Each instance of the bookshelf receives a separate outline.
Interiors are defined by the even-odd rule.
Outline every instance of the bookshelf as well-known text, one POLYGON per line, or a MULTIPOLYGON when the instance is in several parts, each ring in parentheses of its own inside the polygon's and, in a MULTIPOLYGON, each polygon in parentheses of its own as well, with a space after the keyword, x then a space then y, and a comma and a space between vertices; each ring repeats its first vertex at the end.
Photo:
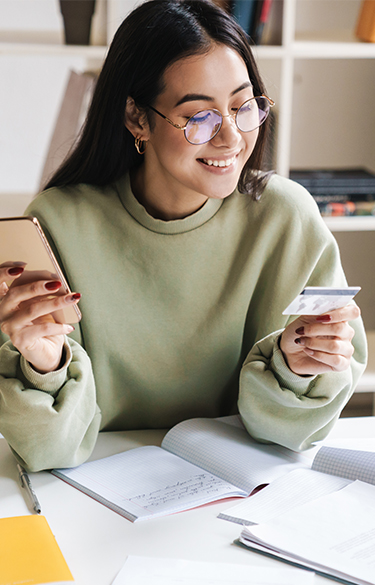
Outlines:
MULTIPOLYGON (((277 46, 267 45, 254 46, 254 51, 270 95, 275 99, 278 113, 276 167, 278 173, 288 177, 290 167, 301 168, 327 166, 364 165, 375 172, 375 132, 369 130, 370 121, 375 126, 372 105, 375 95, 375 43, 366 43, 355 40, 354 31, 362 0, 273 0, 274 4, 282 4, 282 25, 281 44, 277 46), (353 67, 356 71, 354 94, 359 92, 367 98, 356 124, 356 131, 351 137, 348 132, 346 141, 340 140, 340 153, 333 153, 330 141, 326 148, 321 135, 319 144, 315 124, 327 134, 326 121, 314 119, 311 101, 320 113, 328 94, 332 102, 331 134, 335 135, 338 119, 347 120, 350 109, 353 88, 348 93, 348 98, 342 95, 341 86, 352 85, 347 74, 353 67), (321 98, 319 102, 315 91, 313 97, 307 98, 311 84, 318 86, 321 98), (332 78, 329 70, 341 68, 332 78), (351 148, 351 140, 355 141, 356 149, 351 148)), ((0 30, 0 55, 76 56, 83 58, 88 69, 98 69, 106 55, 107 47, 123 18, 138 4, 140 0, 97 0, 96 30, 101 31, 95 34, 94 43, 89 46, 64 46, 62 30, 46 31, 39 30, 17 31, 0 30)))
MULTIPOLYGON (((282 2, 282 19, 281 44, 255 46, 254 51, 269 94, 277 103, 276 154, 276 171, 288 177, 290 168, 324 168, 364 166, 375 173, 375 115, 373 109, 375 98, 375 43, 360 42, 353 36, 361 5, 361 0, 273 0, 274 4, 282 2)), ((83 69, 98 69, 105 58, 107 47, 123 18, 138 4, 140 0, 97 0, 94 44, 87 46, 68 46, 63 43, 62 30, 44 31, 38 29, 15 33, 0 26, 0 57, 33 57, 71 60, 72 66, 79 62, 83 69)), ((351 241, 350 234, 356 237, 359 254, 371 262, 375 248, 375 240, 370 245, 369 238, 375 238, 375 217, 324 218, 327 225, 335 234, 345 250, 345 240, 351 241), (366 242, 361 246, 361 237, 366 242)), ((361 304, 367 329, 375 330, 375 318, 374 303, 371 291, 375 289, 372 276, 372 284, 366 286, 367 296, 361 304)), ((343 264, 348 275, 352 272, 353 259, 343 252, 343 264)), ((6 193, 0 193, 0 202, 5 201, 6 193)), ((375 364, 372 384, 375 390, 375 364)), ((20 193, 19 203, 27 196, 20 193)), ((364 280, 371 278, 367 269, 364 280)), ((353 261, 356 265, 361 262, 361 257, 353 261)), ((351 284, 362 284, 362 280, 351 284)))

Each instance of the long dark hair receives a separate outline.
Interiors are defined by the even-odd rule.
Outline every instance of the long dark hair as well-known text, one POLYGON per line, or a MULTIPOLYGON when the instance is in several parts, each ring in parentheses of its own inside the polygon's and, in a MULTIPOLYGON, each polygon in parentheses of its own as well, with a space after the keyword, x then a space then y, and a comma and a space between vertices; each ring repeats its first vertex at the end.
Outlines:
MULTIPOLYGON (((133 135, 125 128, 124 117, 127 98, 132 97, 137 105, 153 105, 163 88, 163 74, 168 66, 180 59, 195 54, 205 54, 216 43, 223 44, 235 50, 242 58, 246 64, 255 95, 261 95, 265 91, 245 33, 231 16, 209 0, 149 0, 132 11, 116 32, 97 82, 94 94, 82 132, 73 150, 48 182, 44 188, 85 183, 96 185, 105 185, 117 180, 128 171, 142 162, 142 156, 136 152, 133 135)), ((241 175, 238 187, 241 192, 252 194, 253 198, 258 199, 267 179, 267 174, 256 172, 261 168, 268 121, 259 128, 259 135, 253 152, 246 164, 241 175)), ((151 127, 153 113, 148 109, 147 114, 151 127)))

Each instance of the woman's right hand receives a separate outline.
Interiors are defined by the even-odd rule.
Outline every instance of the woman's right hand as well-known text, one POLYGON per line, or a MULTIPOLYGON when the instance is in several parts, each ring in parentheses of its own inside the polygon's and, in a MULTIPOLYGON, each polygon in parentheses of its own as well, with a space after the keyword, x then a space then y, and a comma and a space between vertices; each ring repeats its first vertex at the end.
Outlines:
POLYGON ((56 293, 61 288, 61 282, 40 280, 18 286, 6 286, 9 280, 19 278, 24 271, 24 267, 17 263, 11 265, 7 264, 0 266, 0 327, 2 332, 8 335, 13 345, 38 372, 45 373, 56 370, 60 365, 65 334, 71 333, 75 329, 71 325, 56 323, 51 313, 62 308, 67 304, 77 304, 81 295, 77 293, 70 293, 66 295, 48 298, 52 293, 56 293))

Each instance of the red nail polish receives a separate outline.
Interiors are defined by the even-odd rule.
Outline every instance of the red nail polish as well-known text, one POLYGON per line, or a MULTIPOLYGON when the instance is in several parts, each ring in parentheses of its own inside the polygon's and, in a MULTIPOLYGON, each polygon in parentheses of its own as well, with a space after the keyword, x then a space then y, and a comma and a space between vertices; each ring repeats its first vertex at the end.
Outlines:
POLYGON ((79 293, 75 293, 70 296, 69 300, 74 301, 79 300, 81 298, 81 294, 79 293))
POLYGON ((8 269, 8 274, 11 276, 17 276, 21 274, 24 270, 24 268, 22 267, 13 267, 8 269))
POLYGON ((62 283, 59 281, 51 281, 46 283, 45 283, 44 287, 49 291, 55 291, 59 289, 60 288, 62 283))
POLYGON ((331 315, 327 314, 328 315, 320 315, 316 317, 316 321, 324 323, 330 322, 332 319, 331 315))
POLYGON ((304 327, 302 326, 295 330, 295 333, 298 335, 304 335, 305 331, 304 332, 304 327))

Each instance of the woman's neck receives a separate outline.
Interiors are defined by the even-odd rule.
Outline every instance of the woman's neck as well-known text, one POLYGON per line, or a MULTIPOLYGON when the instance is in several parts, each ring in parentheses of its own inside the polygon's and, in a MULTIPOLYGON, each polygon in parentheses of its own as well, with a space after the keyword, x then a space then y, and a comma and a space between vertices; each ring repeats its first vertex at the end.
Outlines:
POLYGON ((208 198, 199 194, 194 194, 195 196, 189 197, 183 196, 179 193, 168 193, 164 190, 159 188, 153 182, 146 179, 143 165, 130 172, 130 179, 132 192, 138 201, 153 218, 168 221, 183 219, 191 215, 200 209, 206 202, 208 198))

